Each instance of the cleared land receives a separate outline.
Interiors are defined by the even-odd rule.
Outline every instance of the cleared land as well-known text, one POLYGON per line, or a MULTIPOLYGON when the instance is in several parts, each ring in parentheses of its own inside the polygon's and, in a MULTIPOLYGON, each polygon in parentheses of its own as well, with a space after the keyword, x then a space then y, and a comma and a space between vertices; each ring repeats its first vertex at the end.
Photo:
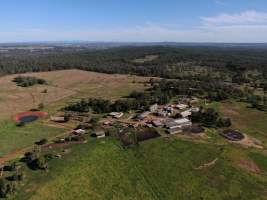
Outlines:
POLYGON ((3 156, 34 144, 34 142, 43 138, 50 138, 60 134, 65 131, 65 129, 47 126, 38 122, 32 123, 27 125, 23 127, 18 127, 13 123, 15 122, 6 121, 2 121, 0 124, 0 161, 3 156))
POLYGON ((19 87, 12 81, 16 75, 7 76, 0 78, 0 110, 0 157, 4 156, 8 154, 31 145, 36 141, 43 138, 50 138, 63 133, 67 130, 65 129, 49 126, 42 122, 42 120, 32 124, 28 124, 24 127, 16 127, 12 118, 17 114, 37 107, 39 103, 45 103, 45 110, 50 114, 52 114, 67 103, 83 98, 94 97, 94 98, 101 97, 111 99, 117 99, 123 96, 127 96, 132 90, 143 90, 144 86, 143 82, 149 78, 124 75, 112 75, 76 70, 67 70, 65 71, 60 71, 36 73, 31 73, 21 74, 21 76, 31 76, 44 79, 48 81, 48 85, 37 85, 25 88, 19 87), (47 93, 41 93, 46 89, 47 89, 47 93))
POLYGON ((157 59, 159 56, 160 55, 148 55, 143 58, 139 58, 132 61, 132 62, 140 64, 142 64, 146 62, 150 62, 157 59))
MULTIPOLYGON (((69 151, 60 159, 55 158, 49 161, 49 171, 32 171, 23 164, 22 168, 26 176, 19 186, 18 193, 11 199, 28 200, 60 200, 87 199, 94 200, 111 199, 126 200, 139 199, 150 200, 203 199, 207 200, 240 199, 244 200, 261 199, 266 199, 267 189, 267 155, 264 150, 251 148, 247 149, 235 144, 230 144, 222 137, 218 133, 217 129, 207 129, 204 137, 196 140, 174 136, 167 139, 162 137, 143 142, 137 147, 129 149, 123 149, 117 140, 110 138, 97 140, 87 137, 88 143, 84 144, 65 146, 69 151)), ((40 95, 46 96, 45 108, 50 114, 54 112, 65 104, 86 97, 101 97, 113 100, 127 95, 133 90, 144 90, 144 82, 150 78, 146 78, 124 75, 110 75, 74 70, 28 74, 45 79, 50 83, 46 86, 35 86, 31 88, 13 88, 12 76, 2 78, 5 84, 13 89, 14 94, 19 91, 22 99, 17 109, 23 111, 32 107, 43 99, 38 96, 44 88, 48 89, 48 93, 40 95), (35 102, 28 102, 31 98, 25 98, 34 96, 35 102), (69 92, 65 97, 61 91, 69 92), (35 95, 31 95, 31 89, 35 95)), ((266 122, 267 118, 266 113, 249 108, 248 104, 232 101, 216 102, 209 105, 225 116, 231 117, 233 124, 231 128, 239 130, 262 141, 265 148, 267 140, 266 132, 267 128, 266 122)), ((28 145, 44 137, 52 137, 64 133, 65 129, 44 125, 45 121, 39 121, 20 128, 16 127, 12 121, 2 121, 0 132, 0 142, 1 152, 8 153, 28 145)), ((14 104, 14 101, 6 99, 2 89, 0 93, 3 100, 0 105, 5 106, 14 104)), ((62 153, 62 148, 54 150, 48 150, 55 154, 62 153)), ((4 90, 9 96, 13 93, 4 90)))
POLYGON ((57 200, 88 199, 92 200, 113 199, 122 199, 126 200, 135 199, 154 200, 201 199, 219 200, 222 199, 263 199, 266 191, 267 183, 266 179, 254 174, 250 174, 245 170, 243 170, 225 158, 232 154, 231 148, 220 148, 216 145, 196 144, 177 140, 167 141, 162 138, 160 138, 142 143, 139 147, 127 150, 120 148, 119 143, 109 138, 102 140, 92 140, 85 144, 77 146, 73 146, 71 152, 61 159, 56 159, 51 161, 49 172, 27 172, 26 181, 28 183, 23 186, 15 199, 48 200, 57 200), (206 168, 196 170, 194 169, 209 162, 217 158, 217 162, 206 168))
POLYGON ((212 107, 216 109, 220 113, 224 116, 229 117, 232 119, 232 124, 233 122, 232 128, 240 131, 260 141, 265 148, 267 148, 267 113, 250 107, 250 105, 246 103, 233 101, 228 100, 230 101, 220 102, 215 102, 209 105, 208 106, 208 107, 212 107))
POLYGON ((113 75, 77 70, 66 70, 62 71, 19 74, 22 76, 31 76, 44 79, 50 84, 46 85, 37 85, 25 88, 18 87, 12 80, 19 75, 11 75, 0 78, 0 107, 1 111, 0 116, 0 120, 9 118, 20 112, 26 111, 30 109, 35 108, 41 103, 51 106, 60 104, 66 101, 66 97, 70 101, 74 99, 86 97, 101 97, 111 99, 116 99, 129 94, 133 90, 143 90, 144 84, 140 83, 149 79, 149 78, 125 75, 113 75), (42 92, 47 88, 47 94, 42 92))

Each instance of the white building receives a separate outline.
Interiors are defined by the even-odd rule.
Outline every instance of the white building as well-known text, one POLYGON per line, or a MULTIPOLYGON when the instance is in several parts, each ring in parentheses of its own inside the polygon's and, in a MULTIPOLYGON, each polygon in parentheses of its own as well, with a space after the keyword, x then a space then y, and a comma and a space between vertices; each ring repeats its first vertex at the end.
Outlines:
POLYGON ((158 104, 154 104, 149 107, 150 112, 156 112, 158 109, 158 104))
POLYGON ((186 118, 183 118, 175 120, 175 124, 176 123, 180 126, 182 127, 180 128, 187 128, 191 126, 192 126, 192 122, 188 119, 186 118))
POLYGON ((191 110, 187 110, 185 111, 180 113, 183 118, 186 118, 192 115, 192 114, 191 110))

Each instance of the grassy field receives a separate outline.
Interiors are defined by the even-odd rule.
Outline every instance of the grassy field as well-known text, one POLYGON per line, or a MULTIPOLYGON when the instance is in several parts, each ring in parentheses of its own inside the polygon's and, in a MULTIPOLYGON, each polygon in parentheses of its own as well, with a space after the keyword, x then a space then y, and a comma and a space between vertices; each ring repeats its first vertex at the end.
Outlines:
POLYGON ((78 99, 92 97, 101 97, 111 99, 117 99, 123 96, 127 96, 132 90, 143 90, 144 86, 143 82, 150 79, 145 77, 132 76, 128 75, 119 75, 115 74, 111 75, 99 73, 76 70, 66 70, 60 71, 32 73, 21 74, 21 76, 32 76, 44 79, 48 82, 48 85, 37 85, 25 88, 19 87, 12 81, 17 75, 4 76, 0 78, 0 83, 1 87, 0 92, 0 107, 1 111, 0 116, 0 120, 7 119, 16 114, 36 107, 41 103, 45 104, 46 109, 53 111, 68 102, 78 99), (43 93, 44 89, 47 89, 47 93, 43 93))
POLYGON ((98 141, 92 140, 83 145, 72 147, 72 151, 62 159, 51 160, 49 172, 31 171, 27 171, 26 182, 18 193, 14 199, 24 200, 28 199, 35 200, 71 200, 75 199, 94 200, 110 199, 127 200, 138 199, 147 200, 208 199, 212 200, 227 199, 246 199, 250 200, 257 199, 264 199, 266 194, 267 178, 253 174, 239 167, 232 162, 230 158, 230 154, 234 155, 234 151, 240 152, 239 149, 232 149, 232 147, 221 147, 212 145, 200 144, 177 140, 167 140, 160 138, 143 143, 137 148, 125 150, 120 147, 117 141, 110 139, 106 139, 98 141), (214 165, 200 170, 195 169, 217 158, 218 160, 214 165))
POLYGON ((238 102, 230 100, 229 101, 221 102, 215 102, 207 106, 213 108, 218 111, 223 116, 230 117, 232 121, 233 125, 233 128, 242 131, 242 132, 247 134, 262 141, 264 146, 267 147, 267 113, 249 107, 249 104, 242 102, 238 102))
POLYGON ((14 122, 8 121, 2 121, 0 124, 0 158, 8 154, 34 144, 34 142, 43 138, 48 138, 53 137, 60 134, 64 132, 65 130, 61 128, 51 127, 42 124, 38 122, 33 123, 27 125, 23 127, 17 127, 14 122))
POLYGON ((0 92, 0 157, 12 152, 33 144, 37 140, 48 137, 52 137, 64 132, 64 130, 46 126, 38 122, 26 126, 21 128, 16 127, 14 122, 10 118, 18 113, 26 111, 32 108, 36 108, 40 102, 45 104, 44 112, 45 111, 52 115, 67 104, 82 98, 94 98, 101 97, 109 99, 117 99, 127 95, 134 90, 144 90, 144 82, 150 78, 125 75, 112 75, 76 70, 63 70, 65 71, 60 71, 36 73, 28 73, 20 75, 22 76, 32 76, 44 79, 48 81, 48 85, 37 85, 32 87, 24 88, 16 86, 17 85, 11 81, 18 75, 5 76, 0 78, 0 83, 1 87, 0 92), (43 89, 47 89, 47 93, 42 93, 43 89))
MULTIPOLYGON (((97 140, 90 138, 89 143, 67 147, 70 151, 60 159, 54 159, 49 162, 49 171, 33 171, 23 165, 26 177, 19 186, 18 192, 10 199, 17 200, 71 200, 75 199, 90 200, 167 200, 192 200, 196 199, 215 200, 246 200, 266 199, 267 189, 267 154, 266 150, 244 148, 240 146, 230 144, 218 134, 217 129, 206 129, 206 138, 192 141, 174 136, 169 139, 159 138, 141 143, 139 147, 128 149, 122 149, 118 141, 111 138, 97 140), (211 162, 210 166, 204 167, 211 162)), ((64 129, 47 126, 40 121, 29 124, 24 127, 17 127, 10 119, 11 115, 35 107, 41 102, 45 103, 45 110, 51 115, 66 104, 83 98, 94 97, 101 97, 114 100, 127 95, 134 90, 144 90, 144 82, 150 78, 122 75, 110 75, 74 70, 27 74, 26 75, 46 79, 50 85, 25 88, 19 88, 11 81, 15 76, 0 77, 0 82, 6 87, 0 88, 0 108, 4 110, 0 115, 0 157, 30 145, 42 138, 50 138, 63 133, 64 129), (45 94, 41 93, 45 88, 49 91, 45 94)), ((262 141, 263 146, 267 147, 267 114, 248 107, 249 104, 232 101, 210 103, 207 107, 213 107, 223 116, 231 117, 233 124, 233 128, 241 131, 262 141)), ((57 149, 57 153, 63 149, 57 149)))

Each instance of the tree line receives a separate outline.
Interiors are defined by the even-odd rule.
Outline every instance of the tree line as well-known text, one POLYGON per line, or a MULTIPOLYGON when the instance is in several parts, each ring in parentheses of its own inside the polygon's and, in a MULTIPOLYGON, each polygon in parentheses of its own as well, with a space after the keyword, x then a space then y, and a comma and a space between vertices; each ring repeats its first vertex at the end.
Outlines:
POLYGON ((60 53, 56 52, 43 55, 34 54, 34 55, 23 54, 6 56, 0 56, 0 75, 28 72, 53 71, 55 70, 76 69, 107 73, 132 74, 147 76, 156 76, 166 78, 173 78, 183 80, 200 80, 218 77, 221 79, 233 79, 240 82, 245 82, 249 80, 266 80, 267 74, 267 50, 263 49, 241 49, 206 47, 174 47, 155 46, 151 47, 122 47, 102 50, 60 53), (142 58, 148 55, 157 55, 157 58, 143 63, 137 63, 133 60, 142 58), (252 70, 260 71, 257 75, 245 73, 252 70))

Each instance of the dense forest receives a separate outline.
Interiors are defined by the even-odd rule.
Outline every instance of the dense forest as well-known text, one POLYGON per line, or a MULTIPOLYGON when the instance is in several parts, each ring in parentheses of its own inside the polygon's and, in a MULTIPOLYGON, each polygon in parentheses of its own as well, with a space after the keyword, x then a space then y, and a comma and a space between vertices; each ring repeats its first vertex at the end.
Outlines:
POLYGON ((66 69, 80 69, 84 70, 108 73, 133 74, 147 76, 155 76, 167 78, 172 78, 186 80, 196 79, 200 80, 213 78, 223 80, 231 81, 234 79, 241 82, 256 81, 261 83, 266 81, 267 73, 267 49, 229 48, 207 47, 184 47, 148 46, 146 47, 121 47, 102 50, 86 51, 88 50, 78 52, 39 54, 17 54, 6 56, 0 55, 0 72, 2 75, 26 72, 31 72, 48 71, 66 69), (146 56, 154 55, 155 59, 145 59, 146 56), (135 60, 144 58, 142 62, 135 60))

